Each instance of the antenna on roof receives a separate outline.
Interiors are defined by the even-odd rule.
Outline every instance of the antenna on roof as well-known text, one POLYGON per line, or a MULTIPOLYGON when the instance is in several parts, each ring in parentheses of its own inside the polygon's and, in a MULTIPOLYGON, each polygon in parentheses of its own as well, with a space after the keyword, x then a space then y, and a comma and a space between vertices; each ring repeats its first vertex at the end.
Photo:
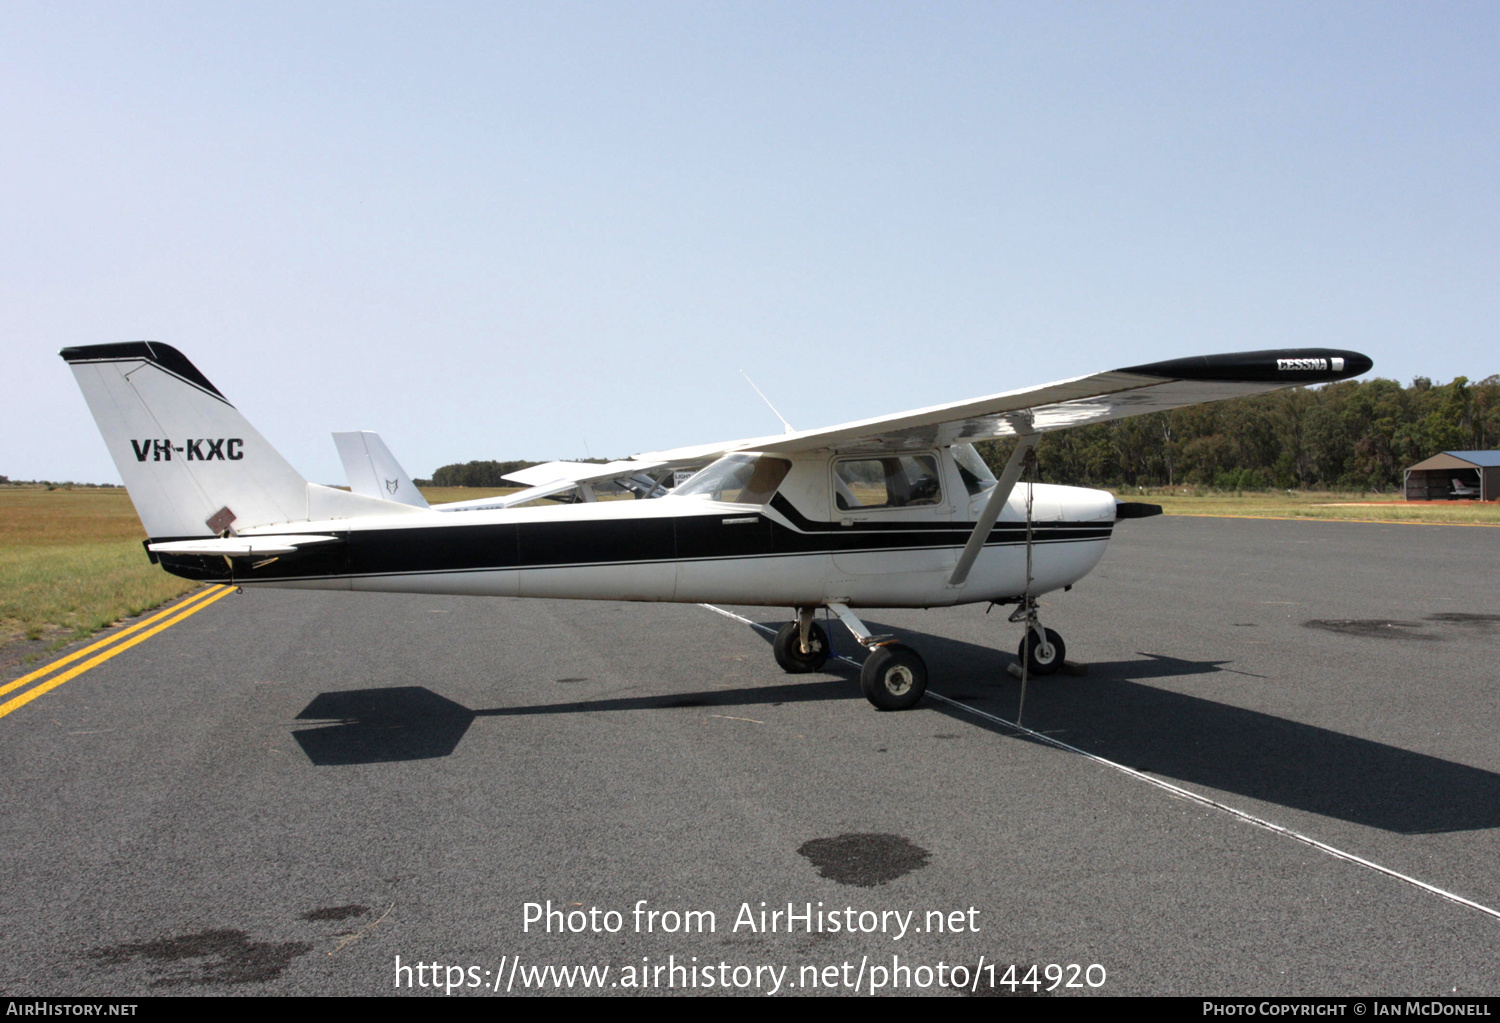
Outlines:
POLYGON ((771 410, 784 427, 784 432, 789 434, 795 432, 793 427, 779 412, 743 369, 738 370, 761 399, 771 410))

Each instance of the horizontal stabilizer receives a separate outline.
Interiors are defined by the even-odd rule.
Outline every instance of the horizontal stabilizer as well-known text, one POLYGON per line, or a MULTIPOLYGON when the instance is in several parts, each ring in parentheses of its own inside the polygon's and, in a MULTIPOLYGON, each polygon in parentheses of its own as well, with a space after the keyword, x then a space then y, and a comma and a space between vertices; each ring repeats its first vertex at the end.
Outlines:
POLYGON ((148 551, 158 554, 244 556, 271 556, 292 554, 304 547, 321 544, 342 543, 342 538, 323 535, 280 535, 260 537, 235 537, 162 542, 147 544, 148 551))

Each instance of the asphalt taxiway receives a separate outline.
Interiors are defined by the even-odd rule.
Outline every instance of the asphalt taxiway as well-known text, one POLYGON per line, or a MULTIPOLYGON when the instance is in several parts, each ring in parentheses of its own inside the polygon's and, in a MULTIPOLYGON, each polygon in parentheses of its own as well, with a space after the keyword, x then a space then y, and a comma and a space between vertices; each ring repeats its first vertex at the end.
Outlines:
POLYGON ((977 993, 1009 994, 1005 970, 1062 967, 1057 994, 1494 994, 1500 991, 1500 700, 1496 699, 1500 530, 1481 528, 1164 517, 1121 524, 1101 566, 1070 593, 1049 596, 1043 614, 1088 673, 1029 681, 1022 732, 1014 728, 1021 683, 1006 673, 1020 630, 982 608, 867 613, 871 626, 899 633, 927 659, 936 695, 911 712, 880 713, 865 702, 849 663, 809 677, 781 674, 764 633, 743 622, 780 623, 784 610, 258 590, 225 597, 0 717, 7 864, 0 885, 0 990, 9 995, 237 993, 428 994, 536 993, 535 968, 606 967, 604 993, 681 988, 765 993, 777 967, 783 993, 867 991, 884 967, 888 991, 956 991, 954 964, 977 993), (619 928, 546 933, 527 905, 619 916, 619 928), (842 915, 835 933, 824 916, 761 929, 761 907, 842 915), (714 914, 713 931, 681 930, 687 912, 714 914), (662 913, 644 933, 635 908, 662 913))

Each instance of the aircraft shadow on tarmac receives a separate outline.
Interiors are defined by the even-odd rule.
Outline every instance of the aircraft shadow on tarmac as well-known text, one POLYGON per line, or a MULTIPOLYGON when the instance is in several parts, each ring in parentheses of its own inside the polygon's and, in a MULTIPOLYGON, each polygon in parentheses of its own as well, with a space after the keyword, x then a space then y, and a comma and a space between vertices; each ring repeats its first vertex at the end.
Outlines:
MULTIPOLYGON (((1138 660, 1088 663, 1086 677, 1055 675, 1028 682, 1024 725, 1079 748, 1152 775, 1393 832, 1417 834, 1500 828, 1500 774, 1288 719, 1146 684, 1149 680, 1231 671, 1230 661, 1192 661, 1143 652, 1138 660)), ((1003 670, 1012 657, 987 648, 940 637, 903 634, 921 650, 939 683, 934 690, 1013 721, 1019 700, 1020 682, 1003 670)), ((935 709, 972 723, 975 717, 941 703, 935 709)), ((985 724, 1000 735, 1018 735, 1004 726, 985 724)))
POLYGON ((479 710, 473 710, 423 687, 401 687, 321 693, 297 717, 318 725, 293 732, 293 737, 316 766, 336 766, 442 758, 452 753, 476 717, 503 717, 722 706, 731 707, 831 700, 863 700, 860 691, 846 680, 810 675, 807 681, 779 685, 648 696, 576 701, 479 710))
MULTIPOLYGON (((1089 663, 1087 677, 1051 676, 1028 683, 1025 725, 1077 747, 1153 775, 1397 833, 1436 833, 1500 827, 1500 774, 1212 700, 1153 687, 1148 680, 1231 671, 1227 661, 1193 661, 1145 653, 1135 660, 1089 663)), ((862 701, 853 664, 831 660, 824 674, 775 685, 472 710, 427 689, 415 686, 322 693, 297 718, 316 724, 292 735, 315 766, 332 766, 432 759, 451 755, 476 717, 506 717, 701 707, 735 707, 835 700, 862 701)), ((921 651, 938 683, 932 690, 1005 718, 1014 718, 1021 684, 1003 670, 1012 657, 994 649, 882 625, 876 631, 894 632, 921 651)), ((989 723, 931 699, 924 707, 1008 737, 1037 741, 1002 725, 989 723)), ((838 627, 830 634, 837 652, 851 653, 857 648, 838 627)))

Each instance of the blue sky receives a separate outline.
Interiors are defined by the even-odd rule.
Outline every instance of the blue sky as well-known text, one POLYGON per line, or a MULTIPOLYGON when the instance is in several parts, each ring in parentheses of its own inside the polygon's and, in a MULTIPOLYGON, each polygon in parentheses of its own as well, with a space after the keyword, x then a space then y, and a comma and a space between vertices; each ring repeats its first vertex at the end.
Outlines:
POLYGON ((1367 352, 1383 377, 1500 373, 1494 333, 1500 306, 1500 5, 1475 3, 891 3, 135 4, 0 3, 0 345, 0 472, 15 478, 119 480, 58 348, 146 338, 180 347, 309 479, 342 482, 331 430, 377 429, 414 476, 463 459, 604 456, 778 431, 778 424, 737 372, 744 368, 796 427, 823 425, 1163 358, 1252 348, 1328 345, 1367 352))

